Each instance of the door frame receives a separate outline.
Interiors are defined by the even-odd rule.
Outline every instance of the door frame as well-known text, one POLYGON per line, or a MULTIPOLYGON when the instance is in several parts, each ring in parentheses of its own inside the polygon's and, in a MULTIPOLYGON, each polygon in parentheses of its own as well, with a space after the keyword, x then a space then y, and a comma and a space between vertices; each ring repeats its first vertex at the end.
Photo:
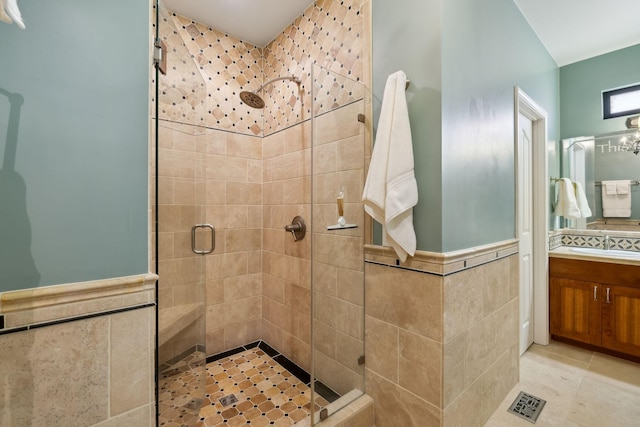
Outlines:
MULTIPOLYGON (((518 228, 518 218, 520 214, 518 206, 518 181, 519 177, 518 162, 519 113, 523 115, 532 121, 533 132, 532 145, 532 182, 533 186, 532 203, 532 226, 533 234, 532 238, 533 270, 533 329, 534 343, 548 345, 549 341, 549 298, 548 275, 548 247, 549 199, 547 141, 547 112, 522 90, 516 85, 515 90, 514 138, 515 190, 515 210, 516 214, 515 229, 516 239, 520 234, 518 228)), ((517 322, 520 323, 520 315, 517 322)))

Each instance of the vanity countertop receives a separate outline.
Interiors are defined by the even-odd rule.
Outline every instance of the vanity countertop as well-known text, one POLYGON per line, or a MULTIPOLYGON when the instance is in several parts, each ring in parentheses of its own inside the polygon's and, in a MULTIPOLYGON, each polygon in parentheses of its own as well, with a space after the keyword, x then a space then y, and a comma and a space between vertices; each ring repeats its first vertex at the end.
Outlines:
POLYGON ((640 266, 640 253, 636 252, 632 253, 639 255, 636 257, 628 257, 620 256, 616 253, 621 251, 610 251, 600 250, 599 253, 588 253, 575 251, 576 248, 566 246, 562 246, 550 251, 549 252, 549 257, 581 260, 588 261, 621 264, 640 266))

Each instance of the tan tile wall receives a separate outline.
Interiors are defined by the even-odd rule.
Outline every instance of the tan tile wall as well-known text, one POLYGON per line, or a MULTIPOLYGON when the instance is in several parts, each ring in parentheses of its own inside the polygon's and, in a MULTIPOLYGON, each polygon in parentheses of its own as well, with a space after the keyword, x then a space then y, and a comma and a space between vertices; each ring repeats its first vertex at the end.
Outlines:
POLYGON ((209 128, 230 131, 255 136, 262 136, 263 111, 249 107, 242 103, 239 97, 241 91, 258 89, 263 82, 263 49, 184 17, 174 14, 172 17, 178 34, 184 42, 193 60, 206 87, 206 93, 204 101, 204 116, 195 123, 209 128))
MULTIPOLYGON (((260 338, 262 310, 262 138, 254 136, 261 135, 261 114, 240 104, 237 94, 242 86, 262 82, 260 49, 177 15, 167 16, 161 30, 169 51, 169 73, 160 78, 161 95, 160 156, 160 291, 159 295, 161 308, 181 306, 186 310, 203 303, 206 307, 206 354, 214 354, 260 338), (211 223, 216 229, 216 248, 213 254, 202 257, 191 252, 190 229, 195 223, 211 223), (200 114, 195 99, 200 97, 198 81, 205 85, 204 113, 200 114), (206 282, 206 296, 201 292, 202 282, 206 282), (196 78, 191 75, 198 70, 200 74, 196 78)), ((176 339, 161 347, 161 360, 167 360, 180 354, 201 341, 201 324, 189 324, 174 332, 176 339)))
POLYGON ((311 266, 310 210, 311 206, 310 147, 311 138, 309 121, 263 138, 264 167, 263 244, 263 338, 269 343, 306 370, 310 370, 311 350, 311 327, 310 323, 311 311, 311 282, 310 278, 311 266), (308 228, 308 234, 304 239, 295 242, 292 235, 284 231, 284 226, 291 223, 293 218, 298 215, 303 218, 308 228))
POLYGON ((442 352, 443 334, 443 307, 442 302, 443 278, 437 275, 367 263, 365 267, 366 299, 366 333, 365 338, 366 360, 366 392, 374 399, 375 405, 376 426, 382 427, 399 425, 428 427, 441 425, 443 368, 442 352))
MULTIPOLYGON (((205 82, 201 75, 194 73, 197 68, 179 30, 182 27, 176 24, 176 17, 161 7, 159 38, 166 44, 165 56, 166 60, 166 75, 160 74, 158 81, 159 102, 158 109, 158 116, 161 120, 201 126, 206 125, 205 94, 206 87, 205 82)), ((151 109, 151 115, 155 118, 155 73, 153 73, 151 91, 152 96, 151 109)), ((154 38, 156 26, 155 21, 156 8, 153 7, 153 24, 154 38)))
MULTIPOLYGON (((159 127, 159 175, 158 179, 159 193, 158 207, 159 221, 159 280, 158 284, 160 347, 159 359, 161 363, 171 359, 197 345, 203 345, 202 334, 204 310, 204 259, 199 255, 194 254, 191 249, 191 230, 192 226, 203 222, 204 214, 203 198, 204 192, 204 183, 201 158, 205 149, 204 137, 195 133, 196 128, 191 125, 161 121, 159 127), (178 325, 175 320, 183 318, 184 322, 178 325)), ((197 242, 205 247, 207 243, 197 242)))
POLYGON ((370 396, 364 395, 323 421, 322 421, 314 425, 321 427, 374 427, 374 408, 373 401, 370 396))
POLYGON ((360 200, 363 182, 364 158, 363 125, 356 121, 355 109, 362 113, 363 105, 338 109, 364 96, 361 83, 365 72, 363 42, 365 23, 362 0, 343 1, 321 0, 311 6, 264 48, 264 81, 292 74, 302 79, 301 93, 296 94, 297 87, 289 82, 280 82, 265 88, 264 130, 265 188, 265 283, 265 337, 276 345, 281 341, 283 353, 308 370, 310 361, 310 331, 308 306, 304 303, 299 310, 287 308, 287 293, 296 290, 310 302, 310 259, 311 248, 308 241, 293 243, 291 236, 283 234, 282 228, 297 214, 310 219, 310 138, 309 121, 290 127, 310 118, 312 105, 316 107, 315 115, 336 110, 317 121, 315 151, 314 219, 315 286, 324 288, 315 295, 316 367, 316 377, 340 393, 362 387, 362 373, 356 359, 362 352, 363 283, 362 248, 363 215, 360 200), (327 233, 325 226, 337 222, 336 199, 340 186, 339 181, 346 184, 346 218, 359 225, 360 229, 327 233), (316 100, 311 100, 311 68, 313 63, 349 78, 345 80, 327 72, 316 75, 316 100))
MULTIPOLYGON (((485 248, 482 253, 470 250, 467 258, 472 261, 480 257, 493 260, 450 274, 440 273, 464 259, 460 254, 440 257, 440 267, 432 256, 432 262, 426 262, 429 257, 412 261, 430 267, 426 272, 371 263, 365 265, 366 289, 366 392, 375 399, 376 426, 482 426, 518 380, 518 282, 518 255, 508 255, 495 259, 498 253, 513 253, 513 248, 497 244, 495 249, 485 248)), ((372 249, 366 257, 384 259, 372 249)))
POLYGON ((153 380, 155 313, 154 308, 144 308, 127 312, 49 326, 26 331, 0 335, 0 377, 4 383, 0 390, 0 399, 3 403, 0 413, 0 425, 15 426, 39 426, 64 427, 78 424, 78 419, 86 426, 115 426, 124 425, 155 426, 153 380))
MULTIPOLYGON (((302 79, 302 95, 295 97, 297 88, 291 83, 277 83, 265 89, 264 132, 267 135, 290 126, 303 120, 310 118, 312 103, 311 96, 311 67, 313 63, 358 82, 362 82, 366 72, 365 61, 365 10, 368 1, 360 0, 341 1, 335 0, 318 0, 264 48, 264 80, 267 81, 278 76, 293 75, 302 79)), ((334 94, 335 102, 324 103, 322 111, 329 111, 333 109, 349 95, 349 86, 338 92, 327 85, 324 96, 330 93, 334 94)))
MULTIPOLYGON (((364 213, 361 198, 364 182, 365 125, 357 120, 359 114, 364 113, 364 99, 315 118, 313 163, 314 169, 314 297, 315 304, 314 329, 316 347, 315 358, 315 374, 318 379, 341 395, 355 389, 364 390, 364 375, 363 366, 358 365, 358 358, 364 354, 364 267, 363 263, 364 225, 364 213), (337 196, 342 186, 344 194, 344 216, 347 223, 356 224, 359 228, 331 231, 325 228, 338 222, 337 196)), ((337 82, 335 91, 337 97, 343 82, 349 81, 332 73, 337 82)))
POLYGON ((0 293, 0 313, 4 316, 5 329, 0 337, 0 377, 2 381, 0 388, 0 425, 44 425, 59 426, 76 425, 79 418, 88 426, 114 426, 131 421, 141 426, 154 426, 154 405, 153 382, 155 331, 155 282, 158 277, 152 273, 0 293), (129 311, 113 314, 107 312, 126 308, 135 308, 129 311), (61 320, 69 320, 65 323, 49 324, 61 320), (88 319, 81 319, 87 315, 95 315, 88 319))
MULTIPOLYGON (((365 65, 369 55, 365 52, 365 28, 369 2, 361 0, 342 1, 332 0, 321 0, 313 4, 265 47, 259 47, 176 14, 161 17, 164 22, 171 20, 176 29, 168 27, 163 38, 172 47, 184 43, 199 70, 206 89, 204 108, 194 104, 196 100, 189 94, 191 90, 201 91, 202 83, 191 78, 186 83, 176 78, 191 74, 193 64, 188 63, 188 55, 179 55, 169 64, 170 73, 165 77, 160 98, 162 118, 256 136, 268 135, 309 119, 311 111, 311 67, 313 63, 357 81, 362 81, 369 71, 365 65), (243 104, 238 96, 242 90, 256 90, 265 82, 274 78, 294 75, 302 80, 301 88, 291 81, 277 81, 263 90, 266 107, 262 110, 256 110, 243 104)), ((352 95, 348 85, 335 98, 316 105, 327 112, 358 97, 352 95)), ((336 92, 328 84, 324 96, 336 92)))
MULTIPOLYGON (((321 0, 315 3, 264 48, 255 46, 178 15, 163 17, 166 27, 164 38, 171 50, 176 46, 185 45, 207 88, 203 115, 191 98, 201 89, 193 77, 181 82, 181 73, 191 73, 193 66, 178 58, 170 59, 170 75, 161 81, 161 118, 207 128, 204 137, 193 137, 205 156, 202 172, 205 192, 204 219, 217 228, 216 252, 206 257, 207 354, 212 354, 261 337, 305 368, 310 369, 310 338, 311 238, 295 243, 282 229, 296 215, 302 215, 310 225, 310 159, 311 63, 316 63, 351 78, 338 81, 327 73, 317 76, 317 114, 344 106, 364 97, 361 81, 365 75, 364 31, 365 25, 364 1, 321 0), (240 102, 239 93, 243 90, 254 90, 272 77, 294 75, 302 78, 303 95, 292 82, 279 81, 265 89, 266 109, 251 109, 240 102)), ((343 136, 336 134, 336 126, 325 126, 324 154, 333 155, 334 171, 350 184, 348 212, 362 212, 354 202, 362 191, 363 148, 360 124, 354 120, 344 131, 354 139, 344 144, 336 144, 343 136)), ((362 280, 362 237, 351 235, 321 237, 331 250, 346 244, 347 256, 341 258, 340 281, 350 284, 331 297, 338 301, 348 301, 347 310, 361 297, 352 284, 362 280)), ((338 188, 326 170, 322 182, 334 198, 338 188)), ((175 161, 186 167, 190 161, 180 152, 175 161)), ((354 347, 349 334, 342 334, 340 343, 354 347)), ((331 222, 335 222, 335 203, 331 202, 331 222)), ((335 373, 342 372, 327 361, 335 373)), ((194 273, 184 272, 187 279, 194 273)), ((326 255, 330 249, 320 249, 326 255)))
MULTIPOLYGON (((159 230, 152 229, 153 244, 158 239, 159 246, 158 263, 159 354, 159 362, 163 363, 198 345, 204 346, 204 316, 205 312, 204 275, 205 259, 191 251, 191 227, 204 221, 204 187, 203 154, 206 148, 206 140, 204 134, 204 102, 205 84, 201 76, 195 73, 197 69, 175 23, 175 17, 160 10, 160 38, 166 43, 167 73, 158 78, 159 99, 158 155, 159 159, 158 199, 159 230)), ((152 142, 150 171, 155 171, 155 148, 152 142)), ((155 188, 155 176, 151 176, 152 195, 155 188)), ((205 246, 206 242, 198 241, 198 246, 205 246)))
POLYGON ((213 254, 206 256, 206 295, 207 355, 215 354, 262 338, 262 296, 263 292, 262 263, 263 186, 262 181, 262 138, 253 136, 207 129, 205 137, 204 162, 205 209, 204 221, 216 227, 216 248, 213 254))
POLYGON ((485 423, 519 379, 518 325, 519 321, 519 286, 518 255, 513 255, 481 266, 444 277, 445 342, 444 347, 444 426, 473 425, 481 426, 485 423))

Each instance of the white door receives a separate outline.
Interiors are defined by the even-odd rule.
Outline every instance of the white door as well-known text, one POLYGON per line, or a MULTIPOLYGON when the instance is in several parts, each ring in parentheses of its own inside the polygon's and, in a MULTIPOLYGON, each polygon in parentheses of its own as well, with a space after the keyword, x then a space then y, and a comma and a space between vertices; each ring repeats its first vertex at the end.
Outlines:
POLYGON ((533 126, 532 121, 523 115, 519 113, 518 146, 518 223, 520 278, 520 354, 522 355, 533 342, 533 280, 532 207, 533 189, 532 180, 533 126))

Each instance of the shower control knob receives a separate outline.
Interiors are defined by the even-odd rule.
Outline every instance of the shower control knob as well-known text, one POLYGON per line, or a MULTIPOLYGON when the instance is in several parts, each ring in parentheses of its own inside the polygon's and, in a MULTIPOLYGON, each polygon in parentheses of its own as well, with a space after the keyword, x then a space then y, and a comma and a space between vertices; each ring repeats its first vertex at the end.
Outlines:
POLYGON ((299 216, 295 216, 292 221, 292 223, 284 227, 285 230, 292 233, 295 242, 303 239, 306 234, 306 225, 303 219, 299 216))

